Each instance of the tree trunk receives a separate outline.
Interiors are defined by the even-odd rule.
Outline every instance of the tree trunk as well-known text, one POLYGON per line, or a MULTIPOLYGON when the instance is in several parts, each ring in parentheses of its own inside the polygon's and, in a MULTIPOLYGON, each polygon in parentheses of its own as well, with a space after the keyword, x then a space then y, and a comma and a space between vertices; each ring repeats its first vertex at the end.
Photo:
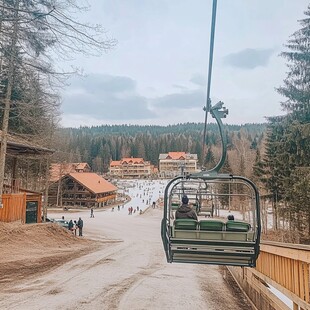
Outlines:
POLYGON ((44 202, 43 205, 43 219, 44 223, 46 221, 47 213, 48 200, 49 184, 49 173, 50 159, 51 158, 47 157, 46 162, 45 183, 44 202))
POLYGON ((4 106, 2 126, 1 142, 0 151, 0 203, 2 203, 2 197, 4 181, 6 159, 7 143, 8 130, 10 109, 11 105, 11 98, 13 85, 13 81, 16 61, 16 51, 18 28, 18 14, 19 4, 20 0, 16 0, 14 4, 14 10, 15 8, 14 16, 14 20, 12 37, 11 46, 11 53, 9 58, 8 69, 8 81, 6 94, 4 100, 4 106))

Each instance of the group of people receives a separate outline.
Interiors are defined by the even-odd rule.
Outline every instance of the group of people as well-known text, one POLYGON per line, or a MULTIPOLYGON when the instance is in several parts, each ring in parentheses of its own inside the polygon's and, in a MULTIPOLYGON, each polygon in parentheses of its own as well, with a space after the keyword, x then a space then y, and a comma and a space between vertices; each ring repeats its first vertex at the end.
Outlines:
MULTIPOLYGON (((136 212, 136 209, 133 209, 133 207, 128 207, 128 215, 131 215, 136 212)), ((138 208, 139 208, 139 207, 138 206, 138 208)))
MULTIPOLYGON (((120 208, 121 208, 119 204, 117 207, 118 212, 119 210, 120 212, 120 208)), ((111 210, 113 213, 114 211, 114 205, 111 210)), ((124 205, 122 205, 122 208, 124 208, 124 205)))
POLYGON ((72 218, 69 222, 68 227, 68 229, 73 232, 76 236, 77 232, 76 234, 77 228, 79 232, 79 236, 83 236, 83 232, 82 234, 83 228, 83 221, 80 216, 78 221, 74 220, 73 222, 72 218))

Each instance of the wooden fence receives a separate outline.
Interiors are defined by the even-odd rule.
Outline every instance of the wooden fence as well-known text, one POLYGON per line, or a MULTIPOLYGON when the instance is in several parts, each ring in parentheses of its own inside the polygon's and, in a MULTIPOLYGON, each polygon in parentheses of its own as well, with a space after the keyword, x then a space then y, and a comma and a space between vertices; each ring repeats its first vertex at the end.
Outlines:
POLYGON ((287 244, 283 243, 262 241, 261 246, 261 251, 255 268, 228 267, 238 283, 258 309, 275 309, 279 310, 285 309, 289 309, 277 296, 273 294, 269 288, 269 284, 292 301, 294 310, 310 310, 310 294, 309 290, 310 282, 310 246, 304 245, 287 244))
POLYGON ((310 246, 270 242, 264 241, 261 246, 261 252, 257 262, 257 267, 254 269, 266 277, 265 280, 272 280, 271 286, 273 285, 280 291, 290 298, 294 303, 294 309, 310 309, 309 277, 310 255, 310 246))

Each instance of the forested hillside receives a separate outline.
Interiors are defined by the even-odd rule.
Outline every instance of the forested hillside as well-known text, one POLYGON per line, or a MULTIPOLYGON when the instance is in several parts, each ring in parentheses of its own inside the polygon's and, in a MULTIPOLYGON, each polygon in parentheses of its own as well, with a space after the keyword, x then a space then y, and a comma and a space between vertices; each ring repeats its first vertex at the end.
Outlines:
MULTIPOLYGON (((57 160, 68 160, 88 162, 92 167, 94 171, 102 173, 107 171, 109 166, 110 160, 118 160, 124 157, 141 157, 155 165, 158 165, 158 158, 160 153, 165 153, 171 151, 183 151, 197 154, 201 165, 213 166, 220 155, 221 142, 219 137, 217 124, 210 124, 207 128, 207 154, 203 160, 202 155, 203 123, 188 123, 167 126, 108 125, 92 127, 70 128, 60 129, 57 135, 55 148, 63 151, 55 155, 57 160)), ((264 134, 266 128, 266 124, 246 124, 244 125, 226 125, 225 130, 227 135, 230 163, 233 171, 245 174, 251 174, 253 163, 255 159, 256 149, 261 147, 264 134)))

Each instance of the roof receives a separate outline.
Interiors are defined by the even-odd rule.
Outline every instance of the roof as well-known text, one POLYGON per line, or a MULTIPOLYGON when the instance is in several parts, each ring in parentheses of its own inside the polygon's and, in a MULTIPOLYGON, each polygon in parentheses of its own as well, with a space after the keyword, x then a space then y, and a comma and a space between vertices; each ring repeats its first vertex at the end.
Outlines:
POLYGON ((197 154, 192 154, 184 152, 169 152, 165 154, 160 154, 159 157, 160 160, 166 159, 177 160, 187 160, 192 159, 197 160, 197 154))
POLYGON ((78 170, 90 169, 90 165, 89 167, 88 163, 73 163, 74 166, 75 164, 75 169, 78 170))
POLYGON ((53 182, 58 180, 63 176, 72 172, 75 172, 79 170, 90 169, 89 165, 86 163, 54 163, 50 165, 50 181, 52 181, 53 182))
POLYGON ((110 164, 111 167, 115 166, 119 166, 121 163, 121 161, 111 161, 110 164))
MULTIPOLYGON (((35 144, 17 135, 9 134, 8 133, 7 148, 7 154, 10 155, 14 156, 37 155, 50 155, 54 153, 55 151, 35 144)), ((2 132, 0 129, 0 144, 2 140, 2 132)))
POLYGON ((87 189, 96 194, 109 192, 116 191, 118 188, 97 174, 96 173, 88 172, 78 172, 74 173, 69 173, 68 175, 74 179, 79 183, 87 188, 87 189))
POLYGON ((180 159, 182 156, 185 160, 186 154, 185 152, 168 152, 168 156, 166 157, 170 157, 172 159, 180 159))
POLYGON ((130 163, 135 164, 144 163, 144 159, 142 158, 135 158, 132 157, 128 158, 123 158, 121 161, 122 164, 126 162, 126 163, 130 163))
POLYGON ((111 161, 110 163, 110 167, 115 167, 120 166, 124 164, 149 164, 149 162, 144 160, 143 158, 135 158, 132 157, 128 158, 124 158, 119 161, 111 161))

